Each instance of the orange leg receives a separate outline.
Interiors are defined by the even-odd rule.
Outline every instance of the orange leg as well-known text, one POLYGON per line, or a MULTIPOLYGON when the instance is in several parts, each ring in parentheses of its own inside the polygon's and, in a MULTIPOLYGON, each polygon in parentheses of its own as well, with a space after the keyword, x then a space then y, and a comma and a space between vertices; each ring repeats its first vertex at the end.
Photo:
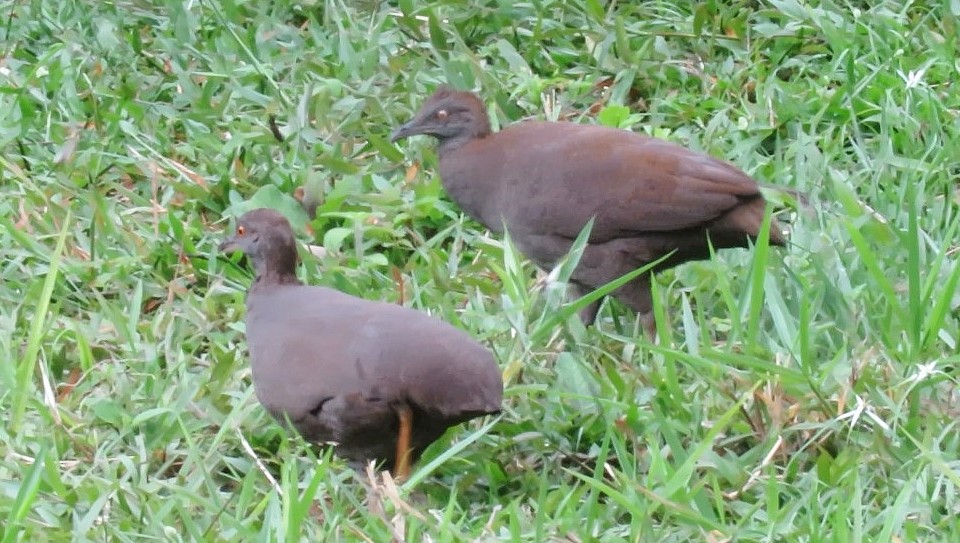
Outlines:
POLYGON ((396 456, 396 461, 393 473, 397 480, 404 480, 409 476, 410 470, 410 461, 411 439, 413 420, 413 413, 409 406, 403 404, 397 408, 397 412, 399 420, 399 432, 397 441, 396 456))

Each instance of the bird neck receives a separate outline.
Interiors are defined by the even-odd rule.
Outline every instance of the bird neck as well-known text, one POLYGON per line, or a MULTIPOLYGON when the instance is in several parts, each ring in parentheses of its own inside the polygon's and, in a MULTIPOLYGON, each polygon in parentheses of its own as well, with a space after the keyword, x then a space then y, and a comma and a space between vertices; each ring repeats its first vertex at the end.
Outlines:
POLYGON ((438 147, 437 148, 440 155, 447 153, 453 152, 474 139, 473 135, 466 133, 464 133, 457 136, 439 139, 438 147))
POLYGON ((270 273, 266 274, 258 274, 251 285, 250 290, 254 291, 273 286, 290 285, 300 285, 302 284, 295 275, 270 273))
POLYGON ((491 128, 484 112, 482 120, 463 127, 451 135, 436 135, 438 142, 438 152, 441 153, 453 151, 472 141, 485 138, 491 134, 491 128))
POLYGON ((301 284, 295 273, 295 261, 289 262, 282 260, 272 260, 260 258, 254 258, 253 263, 256 275, 252 288, 270 285, 301 284))

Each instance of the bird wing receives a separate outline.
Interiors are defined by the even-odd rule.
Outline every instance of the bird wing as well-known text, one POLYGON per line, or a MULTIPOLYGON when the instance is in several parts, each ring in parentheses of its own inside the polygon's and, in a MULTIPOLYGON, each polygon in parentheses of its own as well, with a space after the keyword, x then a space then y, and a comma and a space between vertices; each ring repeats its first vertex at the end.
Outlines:
POLYGON ((497 134, 508 137, 500 142, 500 161, 490 160, 502 178, 502 201, 508 224, 518 221, 569 237, 575 237, 590 218, 595 217, 591 240, 597 242, 633 233, 675 231, 703 225, 716 219, 742 202, 760 194, 756 182, 731 164, 668 142, 621 130, 568 123, 523 123, 497 134), (532 137, 534 128, 540 139, 532 137))
POLYGON ((425 410, 437 413, 446 418, 455 419, 498 411, 501 403, 503 386, 499 367, 492 353, 464 332, 438 319, 417 311, 388 304, 382 304, 381 311, 369 324, 377 339, 376 343, 367 343, 380 349, 379 357, 374 358, 383 364, 382 373, 390 376, 392 393, 413 403, 425 410))

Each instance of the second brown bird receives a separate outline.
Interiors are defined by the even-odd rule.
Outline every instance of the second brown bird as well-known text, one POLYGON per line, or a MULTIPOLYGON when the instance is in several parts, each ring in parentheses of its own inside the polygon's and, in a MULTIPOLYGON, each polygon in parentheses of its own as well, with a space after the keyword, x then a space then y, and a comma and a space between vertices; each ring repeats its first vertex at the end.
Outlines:
POLYGON ((397 477, 406 477, 423 450, 453 425, 500 410, 503 385, 499 367, 491 352, 464 332, 440 320, 403 306, 357 298, 328 288, 303 285, 296 276, 297 250, 293 230, 285 217, 272 209, 260 208, 240 216, 235 233, 220 245, 221 252, 244 251, 257 273, 247 295, 245 324, 256 396, 269 413, 282 423, 291 423, 307 440, 336 443, 336 451, 358 470, 370 460, 386 465, 397 477))
MULTIPOLYGON (((522 121, 493 134, 485 105, 476 95, 443 86, 430 96, 411 120, 392 132, 392 142, 418 134, 433 136, 439 141, 440 176, 447 192, 469 215, 497 234, 505 225, 518 248, 539 267, 550 270, 570 249, 574 241, 591 217, 594 221, 589 242, 570 281, 581 295, 673 252, 654 272, 689 261, 709 258, 711 245, 716 249, 744 247, 758 235, 767 205, 755 180, 731 164, 666 141, 619 129, 565 122, 522 121)), ((639 313, 649 334, 655 333, 649 275, 642 275, 611 294, 639 313)), ((786 241, 779 223, 773 219, 769 237, 770 245, 784 245, 786 241)), ((589 305, 580 315, 587 324, 595 319, 600 302, 589 305)))

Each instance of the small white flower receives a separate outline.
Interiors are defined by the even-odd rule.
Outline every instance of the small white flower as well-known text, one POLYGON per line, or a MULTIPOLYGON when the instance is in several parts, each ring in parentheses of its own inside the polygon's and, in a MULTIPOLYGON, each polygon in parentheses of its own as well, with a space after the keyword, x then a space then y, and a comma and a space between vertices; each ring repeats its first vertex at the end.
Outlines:
POLYGON ((902 73, 904 72, 898 70, 898 74, 905 82, 907 89, 915 88, 921 84, 927 68, 923 68, 918 70, 912 70, 907 74, 902 73))

